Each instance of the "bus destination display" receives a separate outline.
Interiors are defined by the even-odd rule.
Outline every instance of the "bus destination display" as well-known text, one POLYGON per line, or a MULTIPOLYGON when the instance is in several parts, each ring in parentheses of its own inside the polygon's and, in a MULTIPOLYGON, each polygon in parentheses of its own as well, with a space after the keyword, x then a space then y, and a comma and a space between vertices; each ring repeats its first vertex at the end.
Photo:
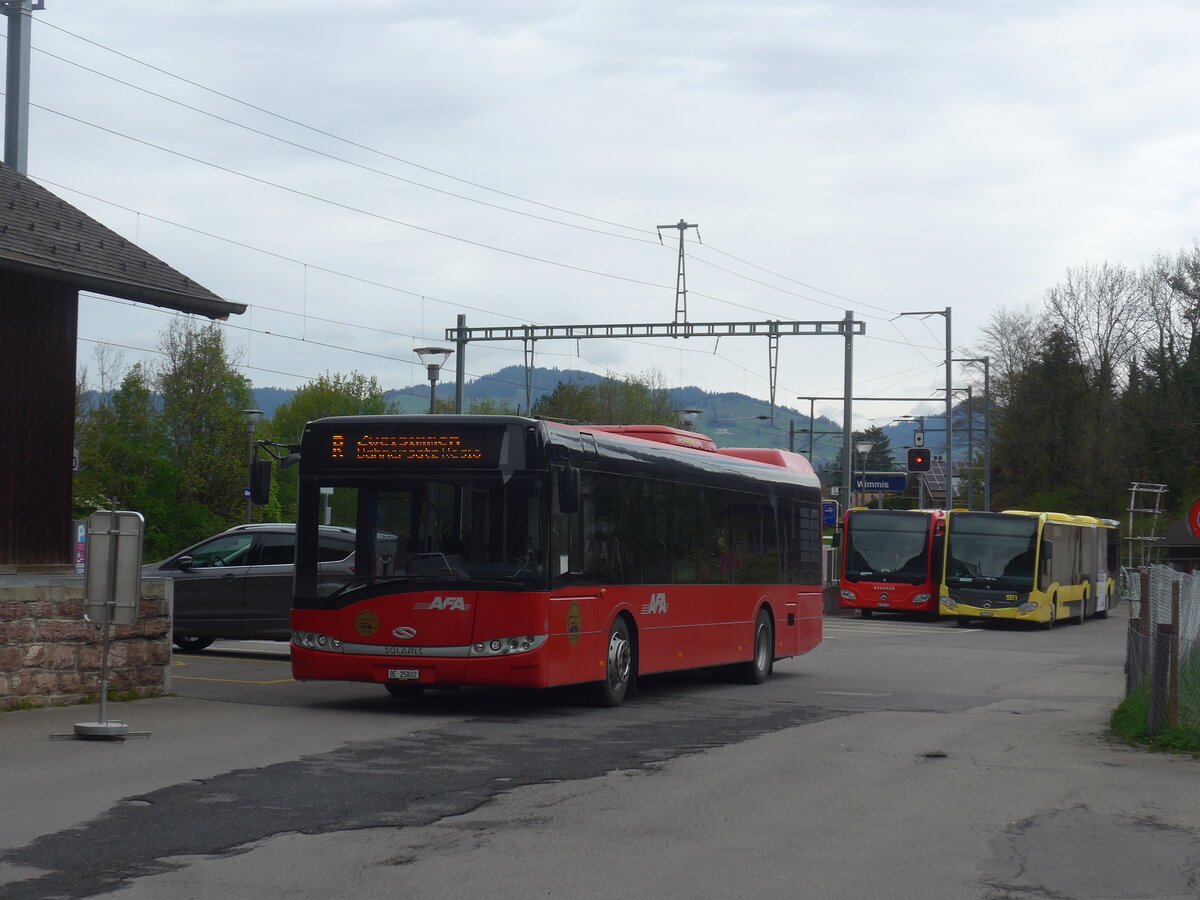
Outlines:
POLYGON ((498 464, 499 450, 503 435, 502 431, 421 432, 391 433, 384 432, 354 433, 345 431, 329 434, 328 456, 330 463, 367 464, 437 464, 461 466, 494 466, 498 464))

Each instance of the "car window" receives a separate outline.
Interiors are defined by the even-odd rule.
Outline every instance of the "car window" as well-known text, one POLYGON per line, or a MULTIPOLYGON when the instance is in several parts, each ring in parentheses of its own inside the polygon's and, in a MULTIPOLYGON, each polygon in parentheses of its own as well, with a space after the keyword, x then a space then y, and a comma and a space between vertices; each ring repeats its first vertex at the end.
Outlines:
POLYGON ((191 552, 192 568, 202 568, 247 565, 249 560, 249 554, 253 541, 253 534, 237 534, 219 537, 198 547, 191 552))
POLYGON ((355 546, 353 541, 344 539, 322 536, 319 540, 318 550, 319 560, 323 562, 332 561, 339 561, 347 558, 354 552, 355 546))
POLYGON ((265 533, 260 535, 260 547, 256 565, 290 565, 294 563, 295 551, 295 539, 294 534, 265 533))

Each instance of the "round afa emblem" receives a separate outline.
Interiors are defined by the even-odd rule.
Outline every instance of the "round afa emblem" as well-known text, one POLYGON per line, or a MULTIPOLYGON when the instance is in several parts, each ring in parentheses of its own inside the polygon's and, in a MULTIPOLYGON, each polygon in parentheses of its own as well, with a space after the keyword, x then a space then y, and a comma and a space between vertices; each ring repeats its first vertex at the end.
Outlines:
POLYGON ((378 630, 379 622, 377 615, 370 611, 362 611, 355 616, 354 625, 356 631, 360 636, 367 637, 372 636, 378 630))
POLYGON ((578 644, 581 638, 582 628, 582 613, 580 605, 577 601, 572 601, 568 609, 567 618, 567 633, 569 642, 572 646, 578 644))

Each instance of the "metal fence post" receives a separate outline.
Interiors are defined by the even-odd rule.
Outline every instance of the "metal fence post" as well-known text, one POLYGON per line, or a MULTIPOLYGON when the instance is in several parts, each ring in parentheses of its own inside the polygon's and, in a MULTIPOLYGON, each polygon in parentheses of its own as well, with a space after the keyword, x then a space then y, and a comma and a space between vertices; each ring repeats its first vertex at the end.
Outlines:
POLYGON ((1172 586, 1170 635, 1168 640, 1169 652, 1169 664, 1168 701, 1167 719, 1168 725, 1172 728, 1178 728, 1179 678, 1179 633, 1180 611, 1180 583, 1175 581, 1172 586))
POLYGON ((1144 684, 1148 674, 1150 662, 1151 635, 1150 618, 1150 573, 1146 568, 1140 574, 1139 622, 1140 632, 1142 636, 1142 645, 1140 657, 1140 679, 1139 683, 1144 684))

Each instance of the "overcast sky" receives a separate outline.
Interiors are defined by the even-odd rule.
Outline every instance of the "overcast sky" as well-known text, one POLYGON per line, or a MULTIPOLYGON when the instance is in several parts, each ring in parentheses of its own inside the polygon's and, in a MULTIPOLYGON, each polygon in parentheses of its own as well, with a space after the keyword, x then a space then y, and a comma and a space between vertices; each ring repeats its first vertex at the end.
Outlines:
MULTIPOLYGON (((944 387, 945 317, 895 319, 902 312, 952 309, 954 355, 978 346, 979 331, 997 309, 1033 303, 1071 267, 1105 261, 1138 267, 1197 238, 1200 133, 1196 127, 1200 7, 1188 2, 805 2, 797 0, 673 4, 636 2, 322 0, 50 0, 34 14, 29 175, 222 297, 252 307, 229 323, 228 341, 255 386, 295 387, 324 372, 364 371, 389 389, 424 382, 413 348, 440 343, 461 312, 469 325, 667 323, 674 319, 678 231, 656 225, 691 222, 686 249, 688 317, 692 322, 834 321, 852 309, 867 333, 855 342, 855 395, 931 397, 944 387)), ((639 374, 657 369, 665 383, 769 396, 766 339, 687 340, 540 342, 537 364, 639 374)), ((85 296, 81 303, 80 363, 94 373, 97 341, 121 345, 127 362, 151 357, 169 317, 157 309, 85 296)), ((780 343, 777 402, 808 410, 796 396, 841 396, 843 343, 839 337, 788 337, 780 343)), ((476 376, 522 360, 521 344, 471 344, 466 369, 476 376)), ((920 408, 918 403, 858 403, 856 429, 920 408)), ((816 406, 840 421, 839 403, 816 406)))

